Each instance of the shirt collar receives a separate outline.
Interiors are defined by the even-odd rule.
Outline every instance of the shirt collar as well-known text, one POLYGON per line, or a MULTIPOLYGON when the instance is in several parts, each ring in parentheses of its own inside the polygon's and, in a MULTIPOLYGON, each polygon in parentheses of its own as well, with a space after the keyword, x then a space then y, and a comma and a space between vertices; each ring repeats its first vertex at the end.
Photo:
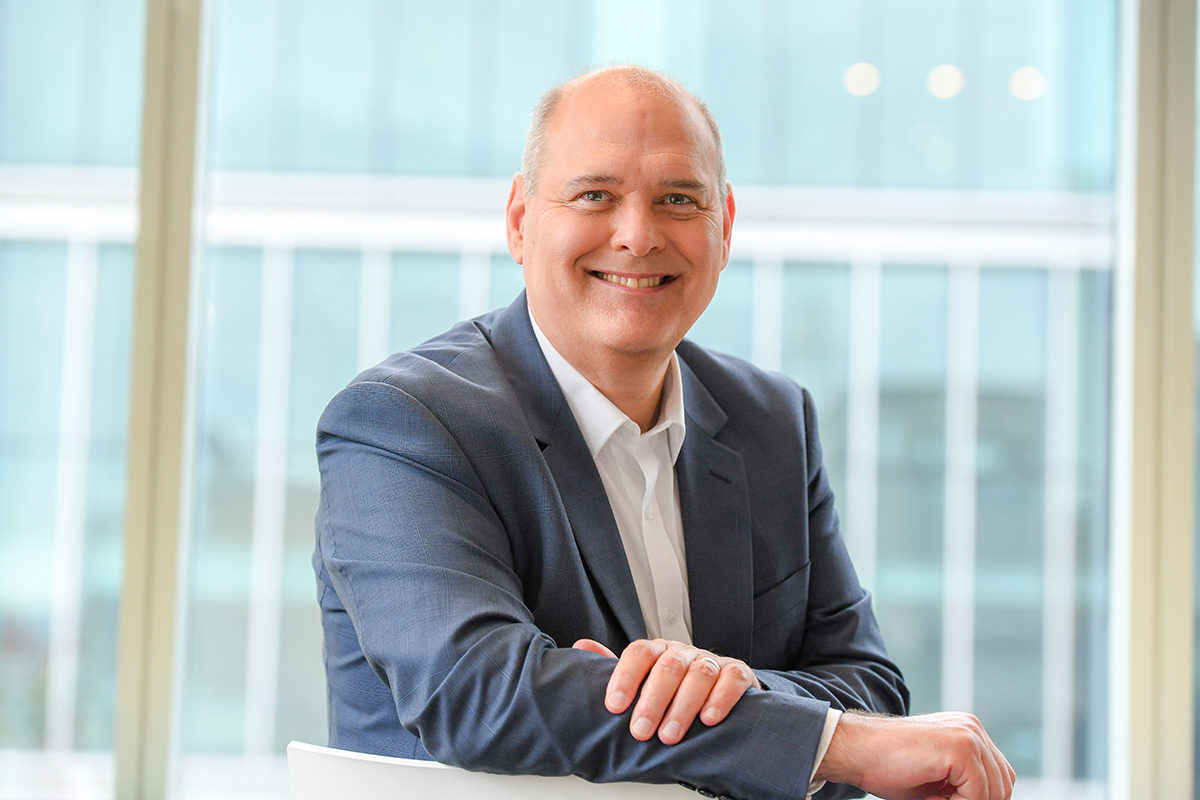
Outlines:
MULTIPOLYGON (((638 425, 612 403, 554 348, 530 313, 532 327, 543 354, 571 409, 593 459, 616 433, 623 428, 636 434, 639 430, 638 425)), ((658 421, 644 436, 654 436, 666 431, 672 464, 676 461, 686 433, 680 369, 676 353, 672 352, 664 382, 663 396, 658 421)))

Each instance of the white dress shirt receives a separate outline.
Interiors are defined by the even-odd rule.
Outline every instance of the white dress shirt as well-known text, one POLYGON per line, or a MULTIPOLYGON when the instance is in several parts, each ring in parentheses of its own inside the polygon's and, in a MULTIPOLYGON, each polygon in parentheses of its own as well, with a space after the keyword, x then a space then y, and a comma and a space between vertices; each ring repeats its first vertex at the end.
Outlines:
MULTIPOLYGON (((677 355, 672 352, 664 384, 658 422, 645 434, 554 348, 531 315, 532 328, 550 368, 565 397, 601 477, 621 537, 649 638, 662 638, 691 644, 691 619, 681 512, 674 466, 686 433, 680 372, 677 355)), ((829 709, 813 768, 813 776, 825 755, 841 712, 829 709)), ((825 785, 810 778, 808 798, 825 785)))
POLYGON ((685 436, 682 394, 677 357, 672 353, 658 422, 645 433, 555 350, 535 322, 533 327, 544 354, 564 394, 599 473, 620 533, 649 638, 671 639, 691 645, 691 619, 681 515, 674 465, 685 436))

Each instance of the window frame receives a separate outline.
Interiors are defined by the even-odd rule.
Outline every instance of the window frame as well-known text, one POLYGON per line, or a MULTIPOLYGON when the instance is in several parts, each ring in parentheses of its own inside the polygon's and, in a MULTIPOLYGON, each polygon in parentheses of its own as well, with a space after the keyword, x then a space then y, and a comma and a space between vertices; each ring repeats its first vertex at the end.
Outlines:
POLYGON ((1110 582, 1110 789, 1112 798, 1192 797, 1194 586, 1194 346, 1192 297, 1194 204, 1196 0, 1128 0, 1121 7, 1120 73, 1121 117, 1117 179, 1118 219, 1113 351, 1110 582))
POLYGON ((193 217, 203 0, 147 0, 138 238, 137 243, 124 552, 118 657, 115 733, 115 798, 169 798, 174 749, 180 621, 179 611, 180 559, 184 554, 181 523, 187 476, 186 437, 191 267, 193 260, 193 217))

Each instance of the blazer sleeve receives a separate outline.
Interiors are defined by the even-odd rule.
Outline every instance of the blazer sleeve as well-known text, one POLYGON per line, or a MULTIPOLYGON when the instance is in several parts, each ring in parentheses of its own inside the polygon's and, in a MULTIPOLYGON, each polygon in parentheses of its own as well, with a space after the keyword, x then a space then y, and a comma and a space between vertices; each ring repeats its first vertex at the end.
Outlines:
POLYGON ((734 798, 804 798, 828 702, 799 692, 750 690, 724 722, 710 728, 696 724, 682 743, 672 746, 634 740, 628 731, 629 716, 607 713, 602 698, 615 661, 561 646, 540 630, 523 600, 522 577, 514 567, 513 540, 468 455, 459 425, 440 418, 414 396, 390 383, 360 381, 336 396, 321 419, 317 447, 322 481, 317 554, 351 620, 367 662, 389 689, 399 723, 438 761, 481 771, 551 775, 574 773, 594 781, 681 782, 734 798))
MULTIPOLYGON (((826 701, 835 709, 902 715, 909 713, 910 695, 899 668, 888 658, 884 642, 872 609, 870 594, 861 586, 840 532, 833 494, 824 466, 813 401, 807 390, 801 389, 805 448, 808 545, 808 594, 803 629, 803 642, 792 669, 754 669, 762 685, 773 691, 826 701)), ((822 800, 863 795, 860 789, 831 783, 817 796, 822 800)))
POLYGON ((906 714, 910 697, 898 667, 889 659, 872 609, 870 594, 861 586, 841 534, 833 496, 824 467, 812 400, 807 391, 802 389, 804 411, 808 546, 808 590, 802 645, 793 670, 758 670, 760 679, 775 691, 790 691, 826 700, 840 710, 856 709, 883 713, 906 714))

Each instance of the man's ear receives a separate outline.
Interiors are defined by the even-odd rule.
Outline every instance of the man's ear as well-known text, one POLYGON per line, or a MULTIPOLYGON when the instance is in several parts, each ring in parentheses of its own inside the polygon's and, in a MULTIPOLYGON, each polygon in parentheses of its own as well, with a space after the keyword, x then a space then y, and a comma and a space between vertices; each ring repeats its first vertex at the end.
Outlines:
POLYGON ((514 176, 506 208, 506 229, 508 249, 513 260, 518 264, 523 264, 523 223, 526 209, 524 179, 522 173, 518 173, 514 176))
POLYGON ((723 212, 723 259, 722 270, 727 265, 730 255, 732 226, 736 211, 736 206, 731 184, 726 182, 726 195, 723 212))

